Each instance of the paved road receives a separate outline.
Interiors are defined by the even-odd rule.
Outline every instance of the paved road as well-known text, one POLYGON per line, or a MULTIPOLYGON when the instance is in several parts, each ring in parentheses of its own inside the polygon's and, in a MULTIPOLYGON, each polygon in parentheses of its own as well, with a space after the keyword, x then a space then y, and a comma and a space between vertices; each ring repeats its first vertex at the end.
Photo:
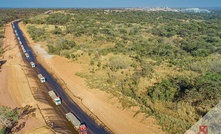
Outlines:
MULTIPOLYGON (((65 115, 66 113, 71 112, 82 122, 80 123, 85 123, 88 128, 88 133, 91 134, 108 134, 108 132, 102 127, 95 123, 95 121, 82 111, 82 109, 70 98, 56 81, 37 61, 34 54, 33 55, 32 51, 28 46, 24 37, 18 26, 18 21, 13 23, 15 27, 14 30, 17 30, 18 36, 15 37, 19 37, 22 44, 26 50, 30 57, 28 58, 27 59, 22 51, 23 59, 24 61, 28 63, 32 62, 36 63, 36 67, 32 69, 37 78, 37 74, 41 73, 44 77, 45 76, 47 81, 44 83, 40 83, 40 86, 43 90, 45 99, 44 97, 43 99, 49 102, 54 108, 59 116, 63 118, 62 122, 64 127, 59 127, 58 125, 56 130, 56 125, 54 129, 56 132, 63 133, 77 133, 72 125, 66 120, 65 115), (47 92, 51 90, 54 90, 62 100, 62 104, 60 106, 56 106, 52 101, 47 92)), ((56 122, 56 118, 54 121, 55 123, 53 124, 58 124, 61 122, 56 122)), ((20 49, 21 51, 21 46, 20 49)))

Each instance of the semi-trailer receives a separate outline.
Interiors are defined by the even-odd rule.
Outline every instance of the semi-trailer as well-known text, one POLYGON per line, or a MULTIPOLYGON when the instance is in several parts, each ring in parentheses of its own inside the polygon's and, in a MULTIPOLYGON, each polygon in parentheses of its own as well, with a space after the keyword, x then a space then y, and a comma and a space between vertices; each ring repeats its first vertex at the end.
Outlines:
POLYGON ((60 105, 61 103, 61 99, 57 96, 53 90, 48 92, 50 96, 53 100, 56 105, 60 105))
POLYGON ((42 76, 42 74, 38 74, 38 78, 40 79, 41 83, 45 82, 46 81, 45 77, 42 76))
POLYGON ((74 127, 78 132, 80 134, 87 134, 87 128, 85 124, 81 124, 81 123, 73 113, 70 112, 66 114, 66 116, 67 120, 71 122, 74 126, 74 127))

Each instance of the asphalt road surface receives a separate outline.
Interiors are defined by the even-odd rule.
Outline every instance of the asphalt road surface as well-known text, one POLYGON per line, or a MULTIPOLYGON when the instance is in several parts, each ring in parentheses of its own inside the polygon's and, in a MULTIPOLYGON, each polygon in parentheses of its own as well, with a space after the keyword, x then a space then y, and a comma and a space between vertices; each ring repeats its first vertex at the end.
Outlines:
POLYGON ((35 77, 38 78, 37 74, 42 74, 46 79, 46 83, 40 83, 40 80, 38 79, 39 80, 39 84, 38 84, 42 90, 41 91, 41 97, 38 97, 38 95, 34 95, 35 99, 38 99, 38 101, 46 102, 53 106, 57 116, 53 117, 49 117, 50 122, 54 122, 54 126, 53 129, 58 133, 77 133, 77 132, 74 128, 71 123, 66 120, 65 114, 69 112, 72 112, 80 121, 82 123, 86 124, 88 131, 89 134, 108 134, 108 132, 102 127, 95 123, 96 122, 85 113, 82 110, 65 92, 52 76, 42 67, 40 63, 38 63, 32 51, 28 46, 24 37, 18 26, 18 21, 14 23, 14 27, 15 25, 14 32, 16 35, 15 30, 17 30, 17 34, 16 38, 19 37, 21 42, 25 49, 27 54, 29 55, 29 58, 26 57, 24 52, 22 52, 21 46, 20 49, 24 62, 29 63, 32 61, 36 64, 36 66, 33 70, 33 74, 37 76, 35 77), (55 105, 47 92, 51 90, 53 90, 62 100, 62 104, 58 106, 55 105), (58 118, 59 115, 59 120, 58 118))

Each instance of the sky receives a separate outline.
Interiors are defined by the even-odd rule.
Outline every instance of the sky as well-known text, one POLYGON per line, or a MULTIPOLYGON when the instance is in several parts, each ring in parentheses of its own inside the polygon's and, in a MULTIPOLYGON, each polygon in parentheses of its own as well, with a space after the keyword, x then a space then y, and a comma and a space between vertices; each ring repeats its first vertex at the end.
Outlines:
POLYGON ((221 7, 221 0, 0 0, 0 7, 3 8, 11 7, 16 8, 107 8, 126 7, 166 7, 164 6, 173 7, 221 7))

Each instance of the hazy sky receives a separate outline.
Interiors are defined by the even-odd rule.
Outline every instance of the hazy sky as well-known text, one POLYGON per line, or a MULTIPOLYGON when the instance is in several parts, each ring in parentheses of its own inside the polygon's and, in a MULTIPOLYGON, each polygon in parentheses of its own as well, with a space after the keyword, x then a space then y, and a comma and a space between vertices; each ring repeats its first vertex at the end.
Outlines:
POLYGON ((48 7, 55 8, 59 7, 63 8, 70 7, 88 8, 107 7, 163 7, 167 5, 169 7, 221 7, 221 0, 0 0, 0 7, 16 7, 20 8, 24 7, 35 8, 43 8, 48 7))

